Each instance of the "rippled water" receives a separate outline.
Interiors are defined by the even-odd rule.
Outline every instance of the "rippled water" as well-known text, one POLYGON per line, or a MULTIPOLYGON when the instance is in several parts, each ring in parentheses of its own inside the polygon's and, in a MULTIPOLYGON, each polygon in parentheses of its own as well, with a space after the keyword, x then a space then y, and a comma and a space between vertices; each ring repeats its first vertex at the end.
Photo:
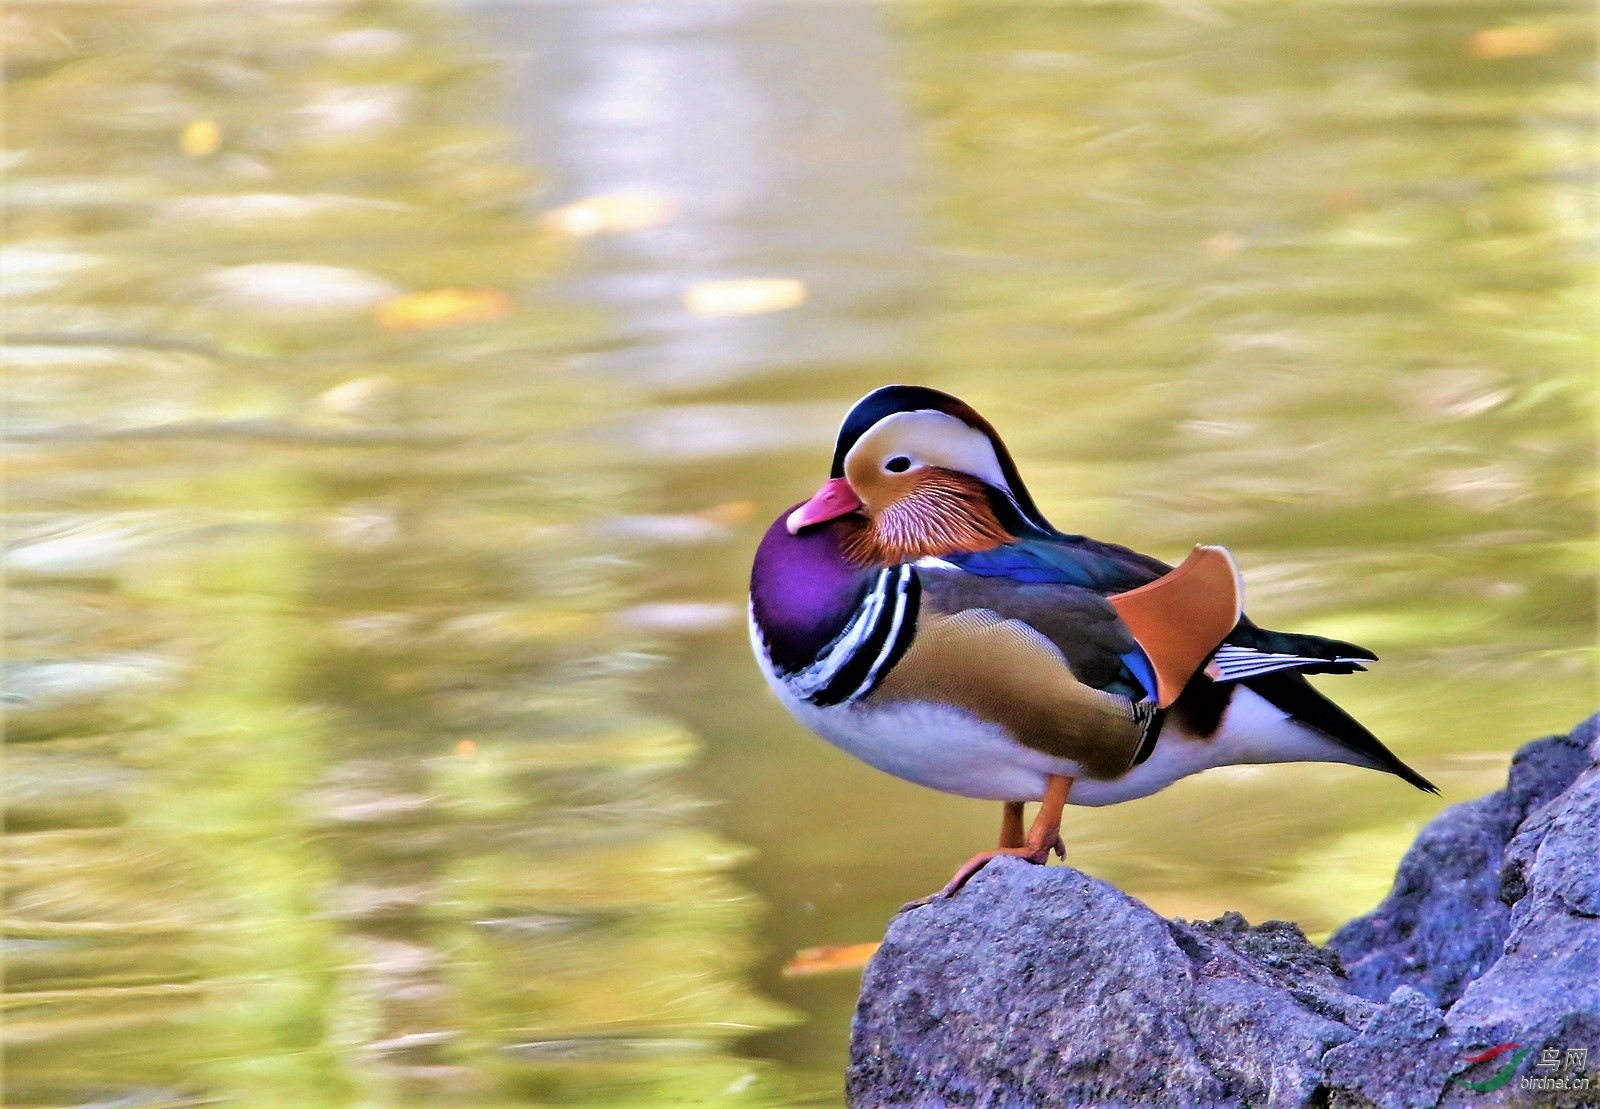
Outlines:
POLYGON ((837 1100, 854 976, 781 977, 796 948, 876 939, 889 915, 994 836, 995 808, 895 783, 806 736, 766 695, 743 644, 743 575, 764 523, 822 480, 836 420, 855 395, 891 379, 956 390, 998 424, 1054 522, 1175 559, 1199 540, 1235 551, 1259 622, 1355 639, 1382 654, 1380 668, 1323 685, 1446 792, 1440 800, 1352 768, 1280 767, 1215 772, 1136 803, 1068 814, 1070 859, 1170 913, 1292 917, 1316 934, 1374 902, 1416 827, 1442 805, 1493 789, 1519 739, 1567 726, 1594 706, 1588 13, 1559 5, 1046 6, 618 3, 609 4, 220 6, 174 9, 38 4, 9 9, 5 291, 8 372, 6 1104, 826 1104, 837 1100))

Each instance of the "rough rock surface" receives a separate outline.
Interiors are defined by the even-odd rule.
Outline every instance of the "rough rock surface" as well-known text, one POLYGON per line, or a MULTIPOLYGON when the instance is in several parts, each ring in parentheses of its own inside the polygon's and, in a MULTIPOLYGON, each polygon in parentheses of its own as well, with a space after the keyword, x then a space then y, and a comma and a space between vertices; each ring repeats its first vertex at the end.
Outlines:
POLYGON ((1291 923, 1249 925, 1235 913, 1208 923, 1169 921, 1107 884, 1067 867, 1043 868, 1003 859, 984 869, 959 896, 899 915, 867 970, 855 1019, 847 1090, 854 1106, 1378 1106, 1388 1109, 1514 1105, 1600 1106, 1600 740, 1593 718, 1570 735, 1530 742, 1517 754, 1506 789, 1445 811, 1423 831, 1401 864, 1393 891, 1373 913, 1348 923, 1319 950, 1291 923), (1545 1049, 1588 1048, 1589 1089, 1521 1090, 1545 1049), (1472 1065, 1461 1057, 1507 1042, 1531 1048, 1498 1090, 1474 1091, 1452 1078, 1484 1083, 1514 1056, 1472 1065))
POLYGON ((1384 1000, 1400 984, 1416 987, 1436 1005, 1448 1007, 1457 1001, 1465 988, 1500 957, 1511 925, 1511 908, 1524 890, 1501 889, 1506 881, 1523 881, 1523 870, 1513 878, 1502 874, 1507 846, 1530 814, 1540 809, 1574 781, 1590 762, 1585 740, 1592 739, 1594 723, 1591 719, 1571 735, 1527 743, 1514 757, 1506 789, 1453 807, 1423 829, 1399 866, 1393 890, 1374 912, 1349 922, 1331 937, 1327 946, 1339 955, 1354 991, 1374 1000, 1384 1000))

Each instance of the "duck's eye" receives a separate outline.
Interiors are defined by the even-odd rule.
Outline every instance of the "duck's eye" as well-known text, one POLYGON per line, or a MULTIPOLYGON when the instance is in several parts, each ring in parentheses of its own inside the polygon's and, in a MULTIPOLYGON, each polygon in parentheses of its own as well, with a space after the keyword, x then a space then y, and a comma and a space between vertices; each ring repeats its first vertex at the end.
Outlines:
POLYGON ((905 456, 896 456, 889 459, 884 465, 886 471, 894 473, 902 473, 907 471, 911 465, 911 460, 905 456))

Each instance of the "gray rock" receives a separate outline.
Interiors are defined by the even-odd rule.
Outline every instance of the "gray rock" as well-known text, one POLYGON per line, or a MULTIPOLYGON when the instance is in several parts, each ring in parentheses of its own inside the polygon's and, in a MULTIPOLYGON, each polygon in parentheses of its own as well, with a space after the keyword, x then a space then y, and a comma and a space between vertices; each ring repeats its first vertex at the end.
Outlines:
POLYGON ((1591 719, 1569 736, 1546 738, 1525 745, 1514 758, 1506 789, 1450 808, 1425 827, 1401 863, 1390 895, 1371 913, 1347 923, 1329 938, 1328 947, 1339 956, 1355 992, 1374 1000, 1385 1000, 1400 985, 1414 986, 1437 1005, 1447 1007, 1500 956, 1510 925, 1510 901, 1521 895, 1510 888, 1516 880, 1502 875, 1507 845, 1527 816, 1564 790, 1590 762, 1586 748, 1595 728, 1591 719))
POLYGON ((960 895, 898 916, 866 972, 853 1030, 847 1092, 855 1106, 1375 1106, 1392 1109, 1519 1104, 1600 1106, 1600 741, 1593 718, 1568 737, 1535 741, 1517 753, 1506 790, 1447 810, 1424 830, 1400 866, 1394 890, 1374 912, 1343 927, 1323 950, 1311 945, 1293 923, 1249 925, 1235 913, 1206 924, 1167 920, 1119 890, 1070 868, 1042 868, 1003 858, 981 871, 960 895), (1589 1047, 1593 1091, 1522 1091, 1544 1047, 1589 1047), (1464 1056, 1507 1041, 1528 1047, 1508 1085, 1482 1093, 1461 1084, 1488 1079, 1503 1063, 1468 1064, 1464 1056))
MULTIPOLYGON (((1505 851, 1505 889, 1514 897, 1503 955, 1480 977, 1470 983, 1446 1015, 1447 1025, 1469 1052, 1510 1041, 1535 1047, 1516 1072, 1517 1079, 1536 1074, 1539 1048, 1588 1047, 1591 1091, 1547 1091, 1539 1104, 1600 1107, 1600 744, 1593 719, 1573 737, 1588 739, 1589 766, 1567 789, 1531 811, 1505 851)), ((1527 1104, 1515 1081, 1494 1099, 1462 1093, 1446 1100, 1446 1105, 1527 1104)))
POLYGON ((1043 868, 1004 858, 981 871, 958 897, 898 916, 867 973, 857 1017, 848 1086, 853 1103, 879 1105, 1109 1104, 1119 1101, 1152 1104, 1302 1103, 1316 1090, 1322 1051, 1354 1035, 1347 1022, 1375 1007, 1345 992, 1336 969, 1293 925, 1274 922, 1252 930, 1234 913, 1210 924, 1171 923, 1113 887, 1069 868, 1043 868))
POLYGON ((1445 1081, 1461 1055, 1459 1045, 1448 1034, 1443 1014, 1425 994, 1410 985, 1397 987, 1387 1005, 1377 1010, 1355 1038, 1330 1050, 1322 1059, 1330 1091, 1339 1091, 1341 1104, 1377 1106, 1381 1109, 1428 1109, 1439 1102, 1445 1081))

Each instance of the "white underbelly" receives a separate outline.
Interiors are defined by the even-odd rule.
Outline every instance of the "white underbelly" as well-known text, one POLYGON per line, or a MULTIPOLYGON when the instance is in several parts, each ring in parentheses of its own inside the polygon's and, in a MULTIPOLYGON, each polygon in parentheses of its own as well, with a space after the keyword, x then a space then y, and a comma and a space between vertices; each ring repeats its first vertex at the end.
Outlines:
POLYGON ((1074 761, 1054 758, 1015 743, 1001 727, 984 723, 963 710, 921 701, 873 708, 836 707, 820 708, 803 703, 790 706, 795 715, 815 733, 866 763, 895 776, 943 792, 990 800, 1036 800, 1042 797, 1049 774, 1078 775, 1082 770, 1074 761))
POLYGON ((984 722, 965 710, 928 702, 818 707, 794 695, 775 674, 758 643, 757 658, 766 679, 785 706, 807 728, 839 748, 882 771, 923 786, 960 796, 1001 801, 1041 800, 1049 774, 1073 776, 1069 804, 1104 806, 1153 794, 1182 778, 1220 765, 1302 761, 1361 762, 1319 733, 1294 721, 1262 697, 1240 686, 1215 733, 1207 738, 1188 735, 1168 716, 1149 759, 1115 779, 1089 779, 1075 761, 1053 757, 1018 743, 1000 726, 984 722))
POLYGON ((964 710, 923 702, 870 707, 846 705, 818 707, 797 696, 776 674, 752 628, 756 658, 766 680, 790 713, 815 734, 873 767, 907 781, 952 794, 991 800, 1038 800, 1049 774, 1076 774, 1079 769, 1071 760, 1055 759, 1014 742, 1002 728, 981 721, 964 710))

